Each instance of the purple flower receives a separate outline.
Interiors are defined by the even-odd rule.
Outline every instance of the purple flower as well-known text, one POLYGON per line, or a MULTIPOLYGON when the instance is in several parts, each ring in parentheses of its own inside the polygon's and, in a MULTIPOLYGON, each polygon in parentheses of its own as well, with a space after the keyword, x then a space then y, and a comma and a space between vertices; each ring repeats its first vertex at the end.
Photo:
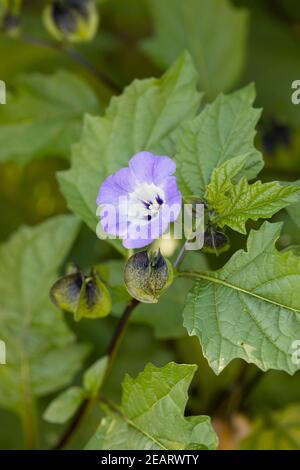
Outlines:
POLYGON ((176 169, 175 161, 165 156, 157 156, 147 152, 139 152, 129 162, 129 167, 123 168, 107 178, 100 188, 96 203, 100 206, 101 226, 106 233, 120 237, 123 241, 124 248, 142 248, 161 236, 168 228, 170 223, 176 221, 181 209, 181 195, 177 186, 176 177, 172 176, 176 169))

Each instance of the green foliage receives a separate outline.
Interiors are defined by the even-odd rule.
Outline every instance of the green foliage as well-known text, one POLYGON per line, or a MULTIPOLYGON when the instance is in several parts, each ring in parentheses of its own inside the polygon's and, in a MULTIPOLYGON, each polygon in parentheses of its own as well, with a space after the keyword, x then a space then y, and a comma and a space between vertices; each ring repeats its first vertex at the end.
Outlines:
POLYGON ((64 392, 56 397, 54 401, 49 405, 44 414, 44 419, 51 423, 57 423, 62 424, 69 420, 75 413, 83 401, 85 397, 84 391, 79 387, 74 386, 68 389, 64 392))
MULTIPOLYGON (((215 449, 218 440, 206 414, 214 416, 221 448, 244 434, 245 426, 251 431, 236 447, 256 449, 296 449, 300 448, 298 390, 299 378, 300 298, 299 107, 291 103, 292 86, 299 68, 298 5, 296 0, 272 3, 250 0, 99 0, 102 27, 93 41, 77 47, 50 39, 42 24, 42 7, 22 3, 20 35, 18 20, 7 15, 0 33, 1 72, 8 88, 7 105, 0 107, 0 208, 3 213, 1 239, 19 228, 0 248, 0 348, 6 347, 7 364, 0 364, 0 448, 50 448, 63 441, 65 448, 113 449, 215 449), (171 260, 176 260, 183 240, 160 244, 170 262, 156 264, 151 254, 161 242, 155 242, 148 253, 126 251, 118 240, 97 240, 106 237, 98 223, 96 200, 99 188, 107 177, 126 165, 135 153, 146 150, 175 159, 177 180, 185 202, 204 202, 204 247, 196 253, 190 251, 174 269, 174 282, 170 287, 171 260), (59 167, 59 185, 70 209, 88 225, 77 238, 79 223, 72 215, 59 216, 35 226, 18 228, 22 220, 31 225, 66 208, 52 175, 59 167), (90 349, 93 344, 92 364, 85 370, 82 364, 90 349), (83 268, 65 272, 63 261, 77 263, 83 268), (261 112, 257 105, 265 108, 256 139, 256 128, 261 112), (275 216, 284 223, 257 222, 275 216), (101 104, 107 101, 115 94, 105 112, 101 104), (229 95, 225 92, 255 82, 229 95), (74 314, 74 319, 67 314, 65 323, 61 310, 74 314), (142 301, 135 308, 131 295, 142 301), (260 149, 267 153, 264 167, 260 149), (252 228, 245 248, 247 228, 252 228)), ((91 39, 96 31, 97 15, 92 1, 89 18, 73 11, 75 31, 63 22, 54 26, 51 9, 48 5, 48 29, 58 40, 91 39)))
POLYGON ((188 296, 184 314, 184 323, 190 335, 198 335, 205 355, 214 371, 219 374, 231 360, 238 357, 255 364, 263 370, 274 369, 283 370, 291 374, 300 368, 292 360, 292 343, 300 337, 300 296, 298 287, 300 276, 300 259, 290 251, 283 253, 278 252, 275 247, 281 228, 281 224, 272 224, 265 222, 261 229, 250 233, 246 252, 242 250, 236 252, 224 267, 218 271, 199 274, 198 280, 188 296))
POLYGON ((257 419, 250 435, 242 442, 241 447, 243 449, 260 450, 299 450, 300 446, 300 409, 299 405, 290 405, 284 409, 273 413, 268 413, 265 417, 257 419))
MULTIPOLYGON (((292 205, 288 207, 287 210, 290 216, 296 225, 300 228, 300 202, 297 203, 292 205)), ((300 181, 298 181, 294 183, 300 187, 300 181)))
POLYGON ((194 116, 200 102, 200 96, 196 89, 197 76, 190 57, 186 53, 176 63, 162 78, 158 79, 135 80, 123 93, 120 97, 113 98, 103 118, 86 116, 80 144, 74 147, 73 152, 71 169, 60 174, 59 178, 61 189, 67 200, 69 208, 77 214, 94 230, 97 224, 96 211, 96 199, 99 188, 105 178, 123 166, 126 166, 130 158, 142 149, 170 155, 174 154, 174 143, 175 135, 179 125, 184 121, 194 116))
POLYGON ((7 364, 0 368, 0 403, 2 407, 10 409, 23 416, 27 414, 36 397, 42 397, 67 385, 81 366, 88 350, 86 346, 77 344, 73 335, 64 321, 60 312, 51 306, 48 292, 59 267, 70 248, 78 231, 78 221, 72 216, 59 216, 33 228, 22 228, 0 248, 0 301, 2 314, 0 318, 1 339, 6 343, 8 358, 7 364))
POLYGON ((105 356, 92 365, 84 374, 84 388, 89 396, 96 397, 99 391, 103 381, 108 363, 108 358, 109 357, 105 356))
POLYGON ((77 411, 83 401, 90 398, 95 399, 98 394, 104 378, 108 363, 108 358, 105 356, 88 368, 84 374, 83 381, 83 387, 75 386, 69 388, 56 397, 49 405, 45 411, 43 416, 45 420, 51 423, 57 423, 62 424, 68 421, 77 411))
POLYGON ((142 45, 143 50, 159 65, 164 67, 170 65, 182 51, 188 50, 192 56, 196 65, 199 76, 200 89, 206 92, 207 96, 212 100, 220 91, 228 91, 238 80, 242 71, 244 63, 247 32, 247 12, 233 8, 228 0, 148 0, 149 10, 153 18, 155 33, 154 37, 144 41, 142 45))
POLYGON ((298 201, 300 194, 300 188, 295 185, 290 185, 282 186, 277 182, 272 182, 263 184, 260 180, 253 184, 249 184, 244 176, 234 185, 232 180, 243 168, 247 160, 247 156, 242 157, 237 157, 228 161, 213 171, 212 178, 206 190, 205 196, 209 209, 216 213, 211 217, 212 222, 221 227, 228 226, 234 230, 244 234, 246 233, 245 225, 248 219, 257 220, 260 218, 269 218, 281 209, 298 201))
POLYGON ((233 157, 242 156, 247 156, 244 172, 248 179, 254 178, 262 168, 263 164, 261 155, 254 147, 253 142, 255 134, 255 127, 260 115, 260 111, 253 108, 252 104, 255 98, 255 91, 252 85, 227 96, 221 95, 211 104, 206 106, 202 112, 196 118, 185 125, 178 141, 176 158, 178 181, 184 195, 195 195, 201 198, 204 194, 214 169, 233 157))
POLYGON ((16 80, 16 91, 8 97, 8 105, 0 107, 0 161, 14 160, 20 163, 26 163, 33 158, 48 156, 56 156, 69 157, 71 144, 80 137, 83 116, 85 112, 98 113, 100 108, 98 101, 93 91, 77 77, 63 70, 52 75, 33 74, 20 77, 16 80))
POLYGON ((87 449, 99 450, 130 449, 161 449, 214 449, 217 444, 217 439, 211 427, 209 418, 205 416, 184 417, 184 411, 188 396, 187 391, 196 369, 194 365, 179 365, 171 362, 161 369, 150 364, 134 379, 127 375, 123 383, 123 389, 122 404, 120 408, 111 405, 107 406, 107 417, 102 420, 96 433, 88 444, 87 449))

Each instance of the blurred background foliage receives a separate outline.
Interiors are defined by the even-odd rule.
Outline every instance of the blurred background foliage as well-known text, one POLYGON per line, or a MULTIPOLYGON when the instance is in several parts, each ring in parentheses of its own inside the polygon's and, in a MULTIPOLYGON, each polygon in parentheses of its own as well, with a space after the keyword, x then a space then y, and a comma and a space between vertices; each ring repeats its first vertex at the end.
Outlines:
MULTIPOLYGON (((4 241, 23 224, 34 225, 55 215, 67 212, 66 204, 58 188, 56 172, 67 168, 71 145, 79 139, 83 113, 99 114, 106 107, 112 94, 118 93, 135 78, 158 76, 185 48, 190 50, 200 74, 199 88, 206 92, 206 100, 210 101, 220 92, 226 92, 253 81, 257 89, 257 106, 264 109, 257 136, 257 145, 263 152, 267 164, 261 176, 266 180, 276 179, 289 181, 300 180, 300 107, 291 104, 291 83, 300 77, 300 13, 298 0, 134 0, 103 0, 97 2, 100 14, 100 25, 96 37, 88 43, 75 45, 80 56, 67 52, 68 46, 51 47, 53 42, 41 20, 43 6, 49 2, 24 0, 21 12, 21 32, 12 36, 3 26, 4 0, 1 5, 2 23, 0 38, 0 79, 5 81, 8 89, 7 105, 0 106, 0 240, 4 241), (93 66, 91 70, 82 64, 81 57, 86 58, 93 66)), ((117 400, 120 395, 120 383, 125 373, 136 374, 150 361, 161 366, 170 360, 198 364, 199 368, 191 389, 188 412, 192 414, 209 414, 219 435, 221 448, 281 449, 300 448, 300 372, 291 377, 284 373, 271 371, 264 374, 253 366, 247 367, 240 361, 234 361, 216 378, 203 357, 198 342, 187 336, 182 326, 181 316, 186 286, 182 291, 172 287, 157 306, 140 306, 136 311, 107 386, 108 395, 117 400)), ((76 262, 85 269, 108 260, 112 283, 121 284, 119 255, 106 243, 98 240, 87 227, 82 226, 68 259, 76 262)), ((110 317, 103 320, 74 322, 67 317, 69 325, 81 341, 92 344, 93 349, 85 364, 89 364, 104 353, 117 319, 110 317)), ((0 449, 20 448, 24 446, 20 424, 14 414, 0 409, 0 449)), ((293 207, 288 215, 285 211, 275 218, 286 222, 280 242, 282 247, 300 244, 299 221, 299 207, 293 207)), ((51 395, 39 401, 40 428, 38 445, 43 449, 53 446, 62 430, 60 426, 46 423, 42 418, 42 412, 53 396, 51 395)), ((195 263, 215 269, 222 266, 232 251, 220 256, 197 254, 195 263)), ((97 422, 99 412, 95 409, 74 442, 74 448, 80 448, 97 422)), ((235 250, 245 245, 245 237, 238 237, 232 233, 230 237, 235 250)), ((169 255, 178 248, 174 246, 165 247, 169 255)), ((121 300, 116 309, 116 316, 123 305, 121 300)))

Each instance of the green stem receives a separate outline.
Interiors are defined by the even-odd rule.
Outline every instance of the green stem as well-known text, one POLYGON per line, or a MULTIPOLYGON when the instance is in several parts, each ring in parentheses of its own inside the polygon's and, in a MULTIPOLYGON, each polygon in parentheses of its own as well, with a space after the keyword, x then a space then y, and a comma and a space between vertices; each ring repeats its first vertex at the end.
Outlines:
POLYGON ((138 306, 140 302, 136 299, 132 299, 128 304, 125 309, 118 323, 117 327, 113 336, 107 349, 107 353, 106 353, 109 357, 108 363, 103 380, 102 385, 108 376, 111 369, 115 360, 116 355, 120 347, 123 338, 127 329, 131 315, 134 309, 138 306))
POLYGON ((185 242, 182 247, 173 265, 174 265, 174 268, 177 268, 183 261, 185 257, 187 252, 186 251, 186 243, 188 242, 185 242))
POLYGON ((34 400, 32 400, 31 404, 27 403, 24 407, 21 414, 21 419, 24 438, 25 446, 27 450, 32 450, 37 448, 38 436, 37 421, 36 404, 34 400))

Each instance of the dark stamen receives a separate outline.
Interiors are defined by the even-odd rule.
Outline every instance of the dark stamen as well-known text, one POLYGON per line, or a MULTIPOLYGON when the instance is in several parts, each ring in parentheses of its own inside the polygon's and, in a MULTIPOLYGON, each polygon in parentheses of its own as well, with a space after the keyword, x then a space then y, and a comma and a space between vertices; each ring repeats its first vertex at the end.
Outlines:
POLYGON ((147 215, 147 220, 150 221, 151 221, 152 217, 151 215, 147 215))
POLYGON ((163 203, 163 200, 161 199, 159 195, 157 195, 156 198, 157 203, 160 205, 164 204, 163 203))
POLYGON ((146 208, 147 209, 149 210, 151 205, 152 205, 152 201, 142 201, 142 202, 146 208))

